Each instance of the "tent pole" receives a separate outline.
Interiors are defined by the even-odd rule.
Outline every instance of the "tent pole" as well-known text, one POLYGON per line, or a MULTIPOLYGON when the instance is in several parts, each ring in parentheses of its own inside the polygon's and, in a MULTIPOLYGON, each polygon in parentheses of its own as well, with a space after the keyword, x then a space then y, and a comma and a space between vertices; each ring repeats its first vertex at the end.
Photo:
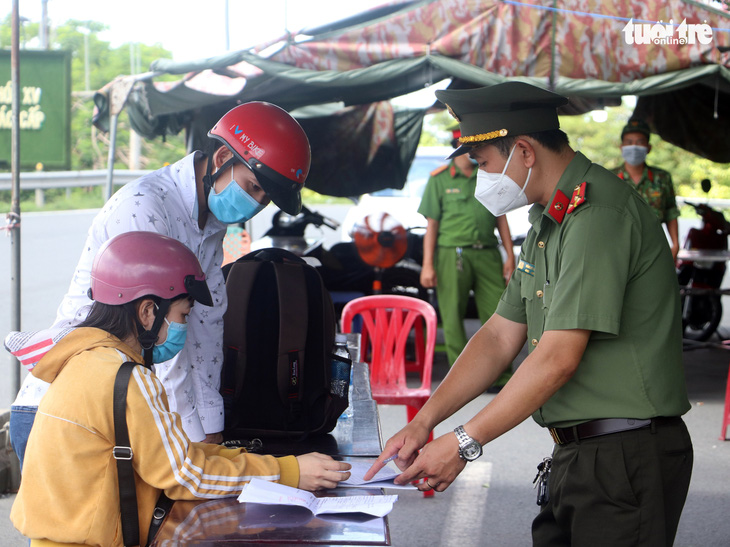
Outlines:
MULTIPOLYGON (((16 331, 21 330, 21 267, 20 210, 20 180, 19 173, 20 167, 19 118, 20 100, 19 81, 20 75, 19 64, 19 0, 13 0, 12 7, 11 69, 12 102, 11 157, 12 185, 11 210, 7 218, 9 232, 11 239, 11 330, 16 331)), ((16 357, 11 357, 11 363, 13 370, 13 384, 16 394, 20 389, 20 363, 16 357)))
POLYGON ((555 59, 556 37, 557 13, 557 0, 553 0, 552 22, 551 39, 551 55, 550 64, 549 87, 549 91, 555 91, 555 59))
POLYGON ((108 201, 111 197, 113 193, 113 177, 115 154, 117 131, 118 113, 110 114, 110 140, 108 158, 108 165, 107 180, 105 196, 105 201, 108 201))
POLYGON ((105 200, 108 201, 111 197, 113 193, 113 176, 116 147, 118 118, 123 109, 127 99, 136 80, 134 75, 125 78, 120 77, 115 81, 108 92, 109 108, 110 142, 109 147, 107 181, 105 195, 105 200))

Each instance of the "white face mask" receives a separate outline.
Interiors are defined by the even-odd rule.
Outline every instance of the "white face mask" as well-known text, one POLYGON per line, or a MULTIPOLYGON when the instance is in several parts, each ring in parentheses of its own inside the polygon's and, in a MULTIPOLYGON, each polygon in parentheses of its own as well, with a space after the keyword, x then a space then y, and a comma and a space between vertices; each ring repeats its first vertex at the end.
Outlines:
POLYGON ((626 163, 633 166, 638 166, 644 164, 648 151, 648 147, 636 145, 627 145, 621 147, 622 156, 626 163))
POLYGON ((527 178, 523 187, 521 187, 505 173, 507 169, 515 149, 513 146, 502 173, 489 173, 480 169, 477 174, 477 183, 475 193, 475 198, 496 217, 529 204, 525 193, 531 174, 531 167, 528 171, 527 178))

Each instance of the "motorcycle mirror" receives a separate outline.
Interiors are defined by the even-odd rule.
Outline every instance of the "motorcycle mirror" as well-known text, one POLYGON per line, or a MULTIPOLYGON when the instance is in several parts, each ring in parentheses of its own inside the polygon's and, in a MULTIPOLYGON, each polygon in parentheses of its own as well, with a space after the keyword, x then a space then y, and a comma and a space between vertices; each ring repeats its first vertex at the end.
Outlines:
POLYGON ((706 178, 701 181, 701 187, 704 192, 707 193, 710 191, 711 187, 711 181, 706 178))

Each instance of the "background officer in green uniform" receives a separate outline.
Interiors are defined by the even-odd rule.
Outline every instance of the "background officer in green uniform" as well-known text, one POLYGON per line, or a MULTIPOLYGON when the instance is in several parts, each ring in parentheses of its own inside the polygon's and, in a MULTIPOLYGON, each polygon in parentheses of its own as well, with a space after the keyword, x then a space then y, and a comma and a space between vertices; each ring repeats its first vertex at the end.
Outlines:
POLYGON ((677 219, 680 214, 676 204, 675 193, 671 176, 668 172, 653 166, 649 166, 645 163, 646 155, 652 150, 649 143, 651 131, 645 120, 631 119, 623 129, 621 135, 621 150, 624 164, 612 170, 618 177, 627 182, 633 182, 637 190, 652 208, 655 212, 661 223, 665 223, 671 241, 670 245, 673 258, 676 259, 679 248, 678 223, 677 219))
MULTIPOLYGON (((480 322, 484 323, 494 312, 505 286, 515 267, 514 255, 509 227, 505 215, 495 218, 474 198, 477 168, 467 155, 461 155, 431 173, 418 212, 427 218, 427 227, 423 245, 423 265, 420 279, 421 285, 427 288, 436 287, 448 361, 451 366, 466 345, 467 340, 464 322, 470 291, 473 291, 480 322), (494 227, 498 229, 506 254, 504 266, 494 227)), ((497 390, 511 378, 511 369, 502 373, 493 386, 497 390)), ((456 128, 452 145, 457 148, 460 131, 456 128)))
POLYGON ((408 425, 389 439, 381 455, 365 476, 367 480, 392 455, 402 472, 396 483, 425 478, 422 489, 445 490, 470 461, 480 457, 483 446, 531 416, 549 431, 555 443, 550 474, 540 484, 542 508, 532 525, 533 543, 539 546, 672 545, 688 490, 693 460, 692 444, 681 415, 689 410, 683 368, 679 292, 673 262, 663 231, 647 203, 628 185, 569 146, 567 137, 559 128, 556 108, 568 102, 564 97, 521 82, 509 82, 485 88, 437 91, 436 95, 460 121, 462 146, 453 154, 469 153, 479 164, 476 197, 497 216, 530 202, 530 228, 513 275, 495 313, 473 337, 428 402, 408 425), (483 392, 518 354, 526 340, 530 351, 505 387, 467 423, 427 444, 428 434, 434 427, 483 392))

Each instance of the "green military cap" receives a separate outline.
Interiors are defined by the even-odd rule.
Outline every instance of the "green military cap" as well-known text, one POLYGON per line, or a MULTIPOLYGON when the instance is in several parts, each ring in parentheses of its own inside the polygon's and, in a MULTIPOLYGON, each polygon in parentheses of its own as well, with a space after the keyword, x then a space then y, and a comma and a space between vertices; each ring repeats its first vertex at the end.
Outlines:
POLYGON ((644 134, 649 139, 651 135, 651 131, 648 124, 644 120, 638 119, 630 119, 626 125, 622 130, 621 135, 621 140, 628 133, 636 132, 644 134))
POLYGON ((506 82, 492 86, 463 90, 446 90, 436 91, 437 99, 445 104, 449 112, 459 123, 461 129, 460 146, 450 157, 454 157, 468 152, 475 146, 500 137, 520 135, 559 128, 557 107, 567 104, 568 99, 562 96, 532 85, 521 82, 506 82))

